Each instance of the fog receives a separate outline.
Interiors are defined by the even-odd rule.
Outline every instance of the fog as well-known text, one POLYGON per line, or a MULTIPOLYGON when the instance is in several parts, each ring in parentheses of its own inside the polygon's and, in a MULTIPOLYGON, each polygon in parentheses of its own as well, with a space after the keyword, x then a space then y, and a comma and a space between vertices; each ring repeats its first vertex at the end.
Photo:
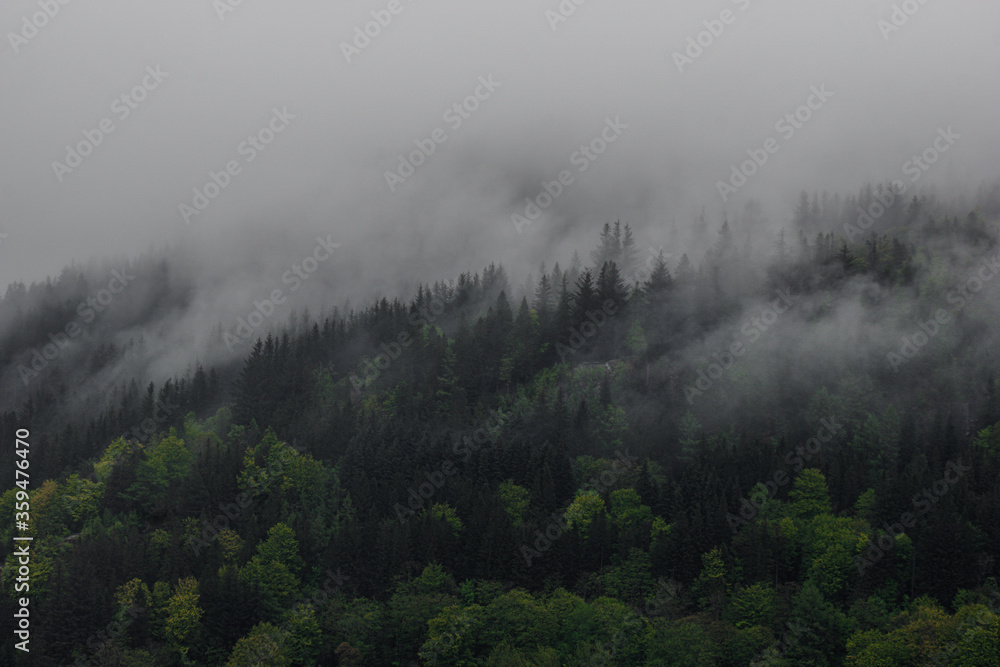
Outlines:
MULTIPOLYGON (((417 286, 502 261, 517 289, 540 262, 568 264, 574 250, 586 257, 603 222, 628 221, 643 252, 663 247, 673 268, 685 252, 698 264, 723 220, 743 221, 733 239, 760 259, 769 258, 778 229, 788 229, 800 191, 852 194, 868 183, 898 181, 952 213, 979 205, 990 216, 1000 211, 1000 133, 996 133, 999 6, 981 1, 916 3, 852 0, 821 6, 782 0, 721 0, 705 3, 511 1, 498 3, 421 0, 346 4, 188 1, 160 2, 8 2, 0 11, 7 38, 1 61, 4 160, 0 161, 0 284, 40 281, 89 266, 92 275, 108 275, 95 258, 125 262, 144 253, 173 258, 170 277, 140 276, 128 303, 143 305, 158 288, 174 295, 156 331, 119 329, 118 340, 144 337, 155 363, 143 373, 162 378, 199 359, 213 361, 209 330, 220 325, 227 331, 277 287, 288 297, 278 315, 362 304, 380 295, 410 297, 417 286), (298 292, 286 276, 324 242, 331 248, 298 292), (708 233, 694 223, 704 213, 708 233)), ((857 324, 859 313, 832 318, 830 328, 857 324)), ((877 338, 890 341, 898 332, 879 329, 877 338)))
MULTIPOLYGON (((712 219, 735 215, 751 197, 762 201, 772 222, 786 222, 800 190, 852 191, 866 182, 902 178, 903 164, 932 145, 938 129, 950 127, 962 137, 918 182, 958 198, 999 173, 996 76, 1000 47, 994 38, 1000 7, 981 1, 924 4, 886 39, 878 24, 893 13, 892 2, 854 0, 822 6, 792 2, 584 2, 564 21, 549 25, 558 2, 404 1, 388 26, 348 63, 341 45, 388 3, 244 2, 237 8, 207 0, 154 3, 73 1, 64 6, 27 42, 7 35, 0 71, 3 90, 2 233, 0 283, 43 280, 70 262, 118 253, 134 255, 152 245, 198 246, 221 265, 240 266, 261 253, 255 242, 276 230, 285 236, 293 259, 317 232, 332 233, 353 261, 349 293, 371 295, 498 261, 517 268, 564 255, 592 240, 599 223, 618 218, 630 222, 643 244, 662 244, 668 224, 689 225, 703 206, 712 219), (716 185, 771 136, 782 145, 744 186, 723 203, 716 185), (566 168, 578 176, 537 221, 518 232, 510 219, 566 168), (391 193, 383 174, 440 127, 448 139, 391 193), (179 208, 234 158, 243 168, 217 198, 187 224, 179 208), (776 121, 806 102, 812 86, 824 86, 834 95, 787 141, 775 129, 776 121), (570 163, 572 153, 598 136, 608 117, 629 127, 581 174, 570 163), (116 127, 72 173, 56 174, 53 165, 107 117, 116 127), (237 147, 266 126, 275 107, 296 116, 251 163, 237 147), (672 55, 727 10, 730 21, 681 73, 672 55), (442 118, 445 111, 474 93, 482 76, 500 84, 456 130, 442 118), (117 98, 142 83, 148 66, 167 74, 124 119, 117 98)), ((0 8, 0 26, 15 34, 40 5, 19 0, 0 8)))

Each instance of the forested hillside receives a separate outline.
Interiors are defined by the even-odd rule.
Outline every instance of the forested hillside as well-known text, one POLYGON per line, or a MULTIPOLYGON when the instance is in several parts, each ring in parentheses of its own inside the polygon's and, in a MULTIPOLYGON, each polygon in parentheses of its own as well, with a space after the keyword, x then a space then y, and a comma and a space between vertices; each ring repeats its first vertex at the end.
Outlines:
MULTIPOLYGON (((162 275, 77 342, 71 354, 9 394, 26 398, 1 416, 5 444, 21 429, 31 432, 31 653, 4 642, 0 661, 14 665, 564 665, 761 666, 1000 665, 1000 382, 998 378, 998 225, 994 215, 915 198, 875 208, 885 190, 871 187, 847 198, 805 195, 786 230, 773 234, 752 206, 736 218, 695 223, 706 252, 643 247, 626 223, 594 228, 595 247, 518 277, 496 264, 420 287, 406 299, 386 297, 361 308, 293 316, 287 325, 262 332, 235 364, 191 358, 164 382, 114 339, 126 332, 140 350, 142 328, 193 306, 183 278, 163 257, 141 258, 162 275)), ((81 272, 69 271, 49 286, 12 286, 0 304, 0 363, 12 376, 72 313, 89 289, 81 272)), ((3 615, 11 619, 19 598, 13 523, 1 523, 3 615)), ((18 488, 0 496, 3 517, 14 517, 18 488)), ((225 346, 222 325, 211 330, 212 350, 225 346)), ((14 469, 15 453, 3 447, 4 470, 14 469)))

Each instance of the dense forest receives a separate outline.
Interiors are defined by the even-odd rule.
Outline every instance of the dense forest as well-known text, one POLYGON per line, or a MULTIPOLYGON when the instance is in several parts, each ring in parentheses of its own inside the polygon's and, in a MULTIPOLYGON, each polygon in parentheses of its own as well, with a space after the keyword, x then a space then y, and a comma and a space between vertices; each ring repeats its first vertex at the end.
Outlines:
MULTIPOLYGON (((17 429, 30 432, 31 592, 18 592, 13 521, 1 523, 3 615, 10 620, 24 594, 31 598, 30 654, 4 640, 0 662, 12 665, 560 665, 765 666, 1000 665, 1000 393, 996 272, 1000 229, 995 211, 965 210, 872 186, 850 196, 803 195, 788 225, 777 231, 750 205, 736 219, 697 220, 684 247, 643 248, 627 223, 596 225, 593 250, 519 277, 496 264, 356 308, 297 314, 255 337, 238 359, 211 353, 159 379, 142 360, 142 327, 190 306, 195 297, 169 259, 152 255, 113 265, 149 277, 125 308, 108 309, 59 360, 32 368, 32 358, 77 311, 103 270, 68 270, 46 285, 12 285, 0 302, 0 366, 6 369, 3 470, 14 470, 17 429)), ((14 517, 18 487, 0 496, 3 517, 14 517)), ((213 328, 211 350, 224 350, 224 326, 213 328)))

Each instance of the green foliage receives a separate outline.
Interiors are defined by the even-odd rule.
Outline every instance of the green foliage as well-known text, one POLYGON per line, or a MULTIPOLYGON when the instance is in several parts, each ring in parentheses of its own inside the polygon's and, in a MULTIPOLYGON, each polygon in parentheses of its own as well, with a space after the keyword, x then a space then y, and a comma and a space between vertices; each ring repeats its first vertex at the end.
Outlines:
POLYGON ((483 608, 478 605, 465 606, 451 605, 442 610, 438 615, 428 621, 427 639, 420 648, 419 655, 426 665, 477 665, 475 658, 477 646, 483 627, 484 619, 483 608))
POLYGON ((597 517, 606 514, 604 499, 595 491, 591 490, 578 494, 565 511, 564 516, 569 529, 577 530, 582 536, 588 536, 591 525, 597 517))
POLYGON ((389 616, 383 604, 375 601, 360 597, 349 601, 336 601, 327 608, 322 618, 321 627, 325 638, 333 638, 334 645, 341 642, 346 643, 361 656, 375 656, 384 646, 384 635, 383 630, 389 616))
POLYGON ((679 425, 680 435, 678 443, 681 451, 680 457, 686 461, 693 461, 697 454, 699 449, 699 444, 703 430, 702 425, 692 412, 688 412, 683 415, 679 425))
POLYGON ((625 411, 617 405, 608 405, 597 413, 595 417, 594 432, 596 442, 602 455, 611 456, 624 447, 624 442, 628 428, 628 421, 625 411))
POLYGON ((456 510, 447 503, 437 503, 431 507, 430 512, 432 519, 445 522, 449 525, 452 531, 453 535, 457 536, 464 528, 462 521, 458 516, 456 510))
POLYGON ((848 665, 860 667, 874 667, 882 665, 924 665, 949 648, 949 644, 956 639, 957 624, 954 618, 949 616, 935 604, 918 604, 913 611, 899 613, 890 624, 891 630, 885 631, 872 630, 856 633, 847 640, 846 648, 847 652, 846 661, 848 665))
POLYGON ((142 450, 142 446, 138 443, 119 437, 114 440, 106 449, 102 457, 94 466, 94 471, 96 479, 101 481, 105 481, 115 467, 123 462, 128 460, 134 455, 142 450))
POLYGON ((625 338, 625 347, 629 354, 634 355, 641 355, 645 353, 648 347, 646 333, 643 327, 636 321, 631 326, 625 338))
POLYGON ((293 664, 302 664, 309 665, 314 664, 322 646, 322 634, 315 611, 310 605, 300 604, 290 611, 282 627, 287 629, 288 633, 284 640, 283 645, 293 664))
POLYGON ((445 577, 440 583, 435 582, 438 578, 436 574, 425 569, 424 574, 410 586, 401 587, 390 599, 387 605, 384 630, 385 638, 390 640, 403 655, 414 656, 419 652, 427 634, 429 621, 443 612, 447 608, 458 603, 458 598, 451 594, 443 593, 442 589, 447 587, 446 582, 450 582, 450 578, 445 577))
POLYGON ((867 523, 860 520, 834 516, 827 514, 821 514, 814 517, 803 535, 803 556, 808 565, 808 574, 810 581, 814 582, 824 595, 831 598, 846 590, 850 582, 857 573, 855 558, 861 554, 865 536, 869 529, 867 523))
POLYGON ((673 524, 669 524, 661 517, 654 517, 650 529, 651 544, 653 549, 660 545, 665 544, 670 538, 673 528, 673 524))
POLYGON ((841 650, 849 630, 849 623, 847 617, 825 598, 819 588, 812 581, 807 581, 800 592, 794 599, 788 625, 789 629, 782 638, 786 657, 792 660, 794 664, 814 664, 818 666, 836 665, 841 658, 841 650))
POLYGON ((810 468, 801 471, 795 479, 789 496, 790 503, 789 508, 793 516, 803 519, 811 519, 820 514, 829 514, 831 510, 828 488, 825 477, 818 469, 810 468))
POLYGON ((649 554, 642 550, 633 548, 629 550, 628 557, 621 564, 609 566, 600 578, 607 592, 612 597, 633 604, 640 605, 647 597, 653 589, 653 578, 651 572, 651 564, 649 554))
POLYGON ((874 522, 878 515, 878 509, 879 503, 877 495, 874 489, 869 488, 860 495, 855 503, 855 511, 858 517, 870 523, 874 522))
POLYGON ((171 646, 183 656, 187 655, 193 643, 200 635, 203 611, 198 605, 199 598, 198 583, 194 578, 185 578, 178 581, 173 594, 167 602, 166 606, 165 635, 171 646))
POLYGON ((297 575, 303 566, 294 532, 286 524, 278 523, 269 530, 267 539, 258 546, 256 553, 239 573, 240 578, 245 584, 256 587, 260 590, 262 601, 270 619, 278 620, 298 596, 301 588, 301 583, 297 575))
POLYGON ((165 581, 155 581, 152 591, 152 606, 150 610, 150 620, 154 636, 160 639, 166 639, 166 622, 168 614, 168 605, 171 595, 170 585, 165 581))
POLYGON ((293 574, 297 574, 304 566, 298 550, 298 543, 291 528, 283 523, 278 523, 269 530, 267 539, 258 546, 256 559, 265 564, 277 563, 283 565, 293 574))
POLYGON ((631 530, 653 520, 652 510, 647 506, 641 504, 641 499, 638 493, 632 488, 625 488, 612 491, 609 498, 610 503, 609 512, 615 523, 623 530, 631 530))
POLYGON ((945 646, 944 653, 949 654, 954 649, 949 665, 956 667, 1000 667, 1000 615, 984 605, 978 604, 964 607, 956 612, 955 619, 960 623, 959 630, 960 636, 955 643, 945 646))
POLYGON ((650 631, 648 639, 648 659, 647 665, 661 667, 712 667, 716 665, 716 645, 706 630, 699 624, 686 620, 662 624, 650 631))
POLYGON ((727 571, 719 548, 715 548, 701 555, 702 569, 692 586, 692 592, 697 596, 701 607, 709 610, 716 615, 720 614, 725 603, 725 597, 729 587, 727 581, 727 571))
POLYGON ((171 429, 170 434, 162 438, 157 444, 146 450, 144 459, 139 463, 136 473, 136 481, 128 489, 125 495, 135 499, 146 511, 161 510, 169 489, 185 478, 194 458, 182 439, 178 438, 171 429))
POLYGON ((104 492, 104 484, 100 482, 95 482, 88 479, 82 479, 75 473, 69 477, 65 483, 65 487, 61 494, 61 500, 68 511, 72 526, 78 527, 97 516, 101 498, 104 492))
POLYGON ((771 626, 774 617, 776 600, 775 592, 771 586, 759 583, 755 583, 749 586, 741 588, 735 593, 729 606, 728 613, 731 617, 736 628, 742 629, 757 626, 771 626))
POLYGON ((293 664, 284 647, 287 632, 279 629, 267 622, 263 622, 255 626, 247 636, 238 640, 229 659, 226 663, 226 667, 257 667, 265 664, 271 667, 289 667, 293 664))
POLYGON ((125 607, 139 607, 146 608, 152 605, 152 595, 147 585, 140 579, 135 578, 118 587, 115 593, 115 599, 120 606, 125 607))
POLYGON ((531 496, 529 490, 515 484, 509 479, 499 485, 498 490, 499 499, 504 510, 510 518, 512 523, 516 527, 520 527, 529 513, 531 496))
POLYGON ((980 431, 977 435, 973 443, 975 447, 980 448, 988 453, 995 458, 1000 459, 1000 422, 999 422, 980 431))
MULTIPOLYGON (((116 387, 99 413, 73 418, 57 382, 1 421, 32 429, 31 591, 38 664, 67 664, 128 608, 149 609, 94 661, 104 664, 405 665, 415 664, 819 665, 997 664, 997 612, 986 608, 996 561, 998 498, 992 487, 1000 457, 1000 386, 981 352, 994 324, 982 299, 896 373, 860 354, 829 358, 814 352, 832 337, 771 333, 690 406, 679 379, 693 356, 707 356, 730 329, 758 315, 743 308, 788 286, 809 305, 792 313, 798 331, 824 332, 845 305, 904 323, 928 319, 906 293, 945 295, 962 275, 959 256, 942 258, 917 218, 898 240, 881 232, 838 255, 835 234, 788 250, 766 274, 742 262, 729 239, 715 245, 698 267, 683 259, 674 285, 662 260, 644 292, 633 285, 619 312, 586 340, 572 363, 556 363, 556 347, 584 318, 580 303, 614 287, 619 268, 606 266, 600 286, 572 286, 579 270, 546 272, 546 298, 512 316, 502 269, 422 288, 418 302, 385 299, 316 320, 295 317, 285 333, 253 343, 235 382, 233 404, 225 405, 230 376, 176 378, 156 388, 116 387), (896 517, 958 457, 976 472, 952 485, 913 530, 897 537, 878 565, 859 573, 857 564, 885 520, 896 517), (436 472, 449 459, 459 472, 404 525, 391 509, 415 476, 436 472), (366 389, 350 382, 360 360, 404 333, 413 341, 366 389), (504 414, 474 458, 461 460, 453 444, 490 421, 491 411, 504 414), (518 547, 533 543, 562 512, 569 530, 527 565, 518 547), (756 508, 753 518, 731 533, 725 517, 744 494, 756 508), (825 419, 844 425, 827 441, 801 449, 825 419), (411 322, 434 298, 448 303, 428 326, 411 322), (122 435, 137 423, 156 425, 143 445, 122 435), (320 597, 326 570, 341 568, 350 575, 320 597), (842 289, 855 273, 889 291, 842 289), (643 455, 625 474, 615 465, 616 450, 643 455), (194 538, 211 540, 211 549, 189 549, 194 538), (951 615, 926 596, 953 601, 951 615), (987 427, 970 437, 968 423, 987 427)), ((955 220, 937 228, 968 231, 967 244, 995 248, 997 226, 955 220)), ((13 590, 19 563, 7 547, 0 586, 13 590)), ((17 491, 0 493, 0 514, 14 516, 17 491)), ((807 200, 809 225, 836 221, 837 214, 815 217, 807 200)), ((8 520, 0 534, 9 546, 15 531, 8 520)), ((885 224, 895 225, 904 211, 886 211, 885 224)))

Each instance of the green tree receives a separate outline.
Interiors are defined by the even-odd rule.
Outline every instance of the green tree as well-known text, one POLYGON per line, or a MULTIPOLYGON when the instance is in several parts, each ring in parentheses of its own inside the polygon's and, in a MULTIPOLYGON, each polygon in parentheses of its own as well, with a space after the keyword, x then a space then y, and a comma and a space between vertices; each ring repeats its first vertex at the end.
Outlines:
POLYGON ((832 511, 830 503, 829 492, 825 477, 818 469, 810 468, 801 471, 794 481, 793 486, 789 494, 791 512, 793 516, 804 519, 811 519, 820 514, 828 514, 832 511))
POLYGON ((727 571, 723 561, 720 549, 717 547, 702 555, 702 570, 698 577, 692 585, 692 592, 698 597, 700 605, 718 617, 721 613, 726 601, 726 595, 729 587, 727 581, 727 571))
POLYGON ((648 346, 645 329, 638 322, 633 322, 625 338, 625 348, 630 355, 643 355, 646 351, 648 346))
POLYGON ((962 622, 961 630, 962 634, 955 647, 955 652, 949 665, 956 667, 1000 667, 1000 615, 988 609, 985 605, 978 604, 964 607, 955 614, 956 620, 962 622))
POLYGON ((524 522, 530 508, 530 490, 513 483, 513 480, 508 480, 500 484, 498 488, 498 494, 501 505, 508 516, 509 516, 514 527, 520 527, 524 522))
POLYGON ((772 624, 775 611, 775 593, 773 588, 766 584, 756 583, 738 590, 734 595, 727 610, 736 627, 741 629, 757 626, 768 626, 772 624))
POLYGON ((203 611, 198 605, 200 595, 198 589, 198 583, 196 579, 190 577, 179 580, 172 595, 166 605, 165 633, 168 643, 185 658, 200 634, 203 611))
POLYGON ((612 491, 609 497, 610 506, 609 512, 614 522, 624 531, 628 531, 652 521, 653 517, 651 509, 647 505, 642 505, 640 496, 632 487, 612 491))
POLYGON ((170 434, 164 437, 154 446, 146 451, 146 457, 138 464, 135 483, 128 488, 126 495, 136 501, 148 511, 160 508, 167 499, 168 490, 187 476, 193 457, 183 440, 177 437, 172 428, 170 434))
POLYGON ((974 446, 982 449, 994 457, 1000 459, 1000 423, 996 423, 989 427, 980 431, 977 436, 974 442, 974 446))
POLYGON ((604 499, 594 490, 589 490, 576 496, 565 512, 564 516, 568 528, 576 530, 585 537, 589 535, 590 526, 597 517, 606 513, 604 499))
POLYGON ((287 633, 267 622, 263 622, 255 626, 248 635, 238 640, 225 667, 258 667, 264 665, 271 667, 290 667, 292 663, 283 646, 287 633))
POLYGON ((817 586, 808 580, 793 601, 791 616, 786 625, 787 630, 781 639, 784 655, 795 664, 805 664, 825 667, 839 664, 842 659, 844 643, 849 626, 846 616, 825 599, 817 586))
POLYGON ((435 520, 444 522, 450 527, 453 535, 456 536, 464 529, 464 524, 458 516, 456 511, 449 503, 437 503, 430 508, 430 516, 435 520))
POLYGON ((269 530, 267 539, 258 546, 256 554, 239 573, 240 579, 245 583, 259 588, 265 609, 272 620, 277 620, 289 607, 298 595, 301 587, 298 575, 303 565, 298 549, 298 544, 293 531, 286 524, 278 523, 269 530))

